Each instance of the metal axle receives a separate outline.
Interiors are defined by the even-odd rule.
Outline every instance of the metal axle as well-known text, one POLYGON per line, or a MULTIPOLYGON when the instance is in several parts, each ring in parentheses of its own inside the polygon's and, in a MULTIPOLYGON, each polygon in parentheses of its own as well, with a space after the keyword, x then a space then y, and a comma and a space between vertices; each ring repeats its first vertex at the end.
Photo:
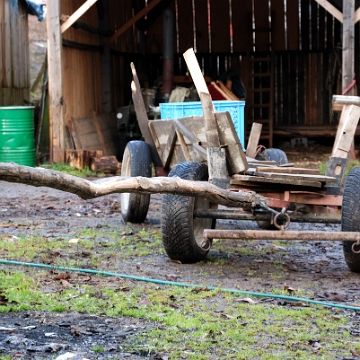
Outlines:
MULTIPOLYGON (((223 219, 236 220, 268 221, 272 220, 269 214, 261 214, 259 213, 253 214, 249 212, 240 211, 222 210, 194 210, 194 217, 199 218, 223 219)), ((301 215, 288 213, 292 222, 324 223, 332 223, 341 224, 341 214, 307 214, 301 215)))
POLYGON ((253 240, 295 240, 318 241, 359 241, 360 244, 360 232, 343 232, 339 231, 335 232, 317 231, 283 231, 275 230, 277 231, 259 230, 217 230, 205 229, 203 234, 204 234, 205 241, 212 239, 230 239, 253 240))

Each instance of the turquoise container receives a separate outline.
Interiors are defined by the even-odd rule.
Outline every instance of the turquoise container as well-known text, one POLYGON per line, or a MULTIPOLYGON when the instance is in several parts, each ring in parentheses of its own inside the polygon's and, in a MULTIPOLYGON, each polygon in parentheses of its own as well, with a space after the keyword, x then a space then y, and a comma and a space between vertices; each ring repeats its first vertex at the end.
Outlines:
POLYGON ((35 167, 35 152, 34 129, 34 106, 11 106, 9 107, 0 107, 0 162, 14 162, 20 165, 35 167))

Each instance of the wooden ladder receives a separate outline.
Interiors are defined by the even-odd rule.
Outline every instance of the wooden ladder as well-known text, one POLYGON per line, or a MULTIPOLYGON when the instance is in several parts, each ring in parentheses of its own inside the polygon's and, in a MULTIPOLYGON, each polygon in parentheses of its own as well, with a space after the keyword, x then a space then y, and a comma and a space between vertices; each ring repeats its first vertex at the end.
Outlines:
POLYGON ((249 88, 247 97, 248 117, 250 123, 248 123, 248 131, 250 131, 251 126, 254 122, 262 124, 262 132, 259 140, 266 140, 268 146, 270 149, 273 145, 273 90, 274 86, 273 65, 273 55, 267 55, 265 56, 251 56, 251 83, 249 88))

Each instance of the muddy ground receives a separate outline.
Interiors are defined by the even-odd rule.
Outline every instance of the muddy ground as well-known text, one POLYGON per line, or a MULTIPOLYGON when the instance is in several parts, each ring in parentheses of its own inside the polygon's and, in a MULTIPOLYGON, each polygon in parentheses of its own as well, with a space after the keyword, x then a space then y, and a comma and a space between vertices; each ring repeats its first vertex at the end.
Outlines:
MULTIPOLYGON (((349 271, 343 257, 342 244, 338 242, 311 242, 299 241, 288 244, 274 243, 266 241, 223 241, 214 243, 208 260, 197 264, 185 265, 170 261, 165 253, 154 254, 141 258, 122 258, 120 253, 114 268, 108 270, 135 276, 166 280, 268 293, 275 289, 282 289, 286 286, 314 294, 314 299, 330 302, 339 302, 345 304, 360 303, 360 276, 349 271), (220 259, 224 260, 221 267, 212 264, 220 259)), ((114 357, 114 352, 121 351, 121 341, 126 341, 128 335, 151 328, 152 324, 144 321, 125 318, 111 318, 81 314, 54 314, 28 311, 24 313, 14 313, 2 314, 0 320, 0 354, 9 354, 23 358, 53 358, 54 354, 76 353, 79 359, 109 359, 113 358, 142 359, 149 354, 125 354, 114 357), (100 356, 89 351, 90 343, 104 343, 106 349, 100 356)), ((90 228, 114 231, 123 231, 125 225, 121 217, 120 200, 119 195, 111 195, 96 199, 85 201, 72 194, 52 189, 0 182, 0 233, 13 238, 34 234, 50 237, 58 237, 71 238, 80 228, 90 228)), ((150 209, 145 224, 139 225, 129 225, 135 232, 141 229, 160 229, 161 195, 152 195, 150 209)), ((309 148, 307 155, 295 149, 287 149, 289 160, 295 162, 295 166, 317 167, 322 160, 314 149, 309 148)), ((332 224, 290 224, 290 230, 295 228, 330 231, 339 231, 341 226, 332 224)), ((217 222, 217 228, 258 228, 254 222, 224 221, 217 222)), ((328 147, 320 149, 322 155, 327 155, 332 150, 328 147)), ((164 359, 168 357, 154 354, 153 359, 164 359)))

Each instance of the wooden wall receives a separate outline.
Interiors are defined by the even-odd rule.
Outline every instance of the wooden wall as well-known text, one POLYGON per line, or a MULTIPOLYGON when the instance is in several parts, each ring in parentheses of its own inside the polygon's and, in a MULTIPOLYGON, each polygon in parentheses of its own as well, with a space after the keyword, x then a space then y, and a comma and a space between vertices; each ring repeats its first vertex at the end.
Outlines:
POLYGON ((18 9, 13 9, 8 0, 0 0, 0 106, 21 105, 26 105, 29 101, 30 87, 29 64, 28 25, 26 13, 22 2, 19 2, 18 9))
MULTIPOLYGON (((102 112, 101 87, 100 64, 100 57, 101 51, 100 42, 100 38, 98 34, 94 34, 81 28, 70 27, 63 35, 62 61, 64 80, 63 80, 65 111, 64 116, 65 124, 67 124, 71 117, 80 118, 91 116, 94 111, 98 114, 102 112)), ((94 6, 82 16, 79 21, 95 29, 99 28, 98 12, 96 6, 94 6)), ((83 4, 83 0, 62 1, 62 14, 67 15, 71 15, 83 4)))
MULTIPOLYGON (((194 48, 205 74, 215 79, 223 72, 233 68, 237 70, 248 90, 251 86, 251 57, 257 54, 272 54, 274 59, 274 117, 274 126, 318 125, 336 124, 337 119, 331 111, 331 96, 340 91, 339 84, 341 64, 342 25, 313 0, 175 0, 167 7, 173 10, 176 18, 175 41, 175 75, 184 75, 188 72, 181 54, 190 47, 194 48)), ((162 74, 162 58, 163 36, 162 15, 152 19, 151 24, 144 33, 145 44, 139 44, 137 28, 133 25, 111 44, 112 108, 127 105, 131 100, 130 84, 131 80, 130 62, 134 62, 144 86, 152 87, 162 74)), ((67 105, 66 116, 88 116, 94 110, 101 112, 100 48, 83 48, 63 46, 64 86, 65 101, 67 105)), ((109 30, 116 31, 134 16, 131 0, 109 0, 109 30)), ((64 35, 64 39, 93 46, 100 46, 100 37, 80 29, 70 29, 64 35)), ((99 9, 94 5, 80 20, 98 28, 99 9)), ((84 0, 62 0, 62 13, 71 14, 82 4, 84 0)), ((356 75, 359 75, 359 43, 360 32, 359 25, 356 25, 356 75)))

